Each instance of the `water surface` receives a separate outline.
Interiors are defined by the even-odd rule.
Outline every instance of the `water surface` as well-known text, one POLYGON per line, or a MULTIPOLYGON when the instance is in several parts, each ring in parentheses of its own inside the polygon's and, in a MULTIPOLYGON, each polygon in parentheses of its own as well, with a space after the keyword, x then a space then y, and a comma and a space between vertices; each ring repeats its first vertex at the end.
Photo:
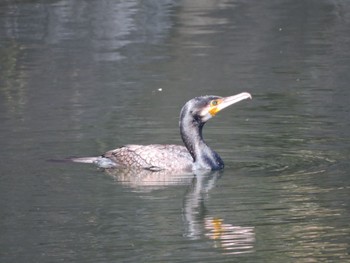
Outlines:
POLYGON ((350 42, 350 8, 345 1, 176 1, 100 1, 96 3, 60 0, 47 3, 32 1, 8 1, 1 4, 0 26, 0 258, 2 262, 312 262, 349 262, 350 144, 349 92, 350 42), (219 114, 206 125, 204 132, 205 139, 224 159, 227 168, 219 173, 171 176, 163 173, 143 173, 131 174, 119 171, 111 175, 88 165, 53 163, 46 160, 75 156, 93 156, 126 143, 182 143, 178 131, 178 115, 183 104, 192 97, 208 94, 229 96, 243 91, 251 92, 253 100, 239 103, 219 114))

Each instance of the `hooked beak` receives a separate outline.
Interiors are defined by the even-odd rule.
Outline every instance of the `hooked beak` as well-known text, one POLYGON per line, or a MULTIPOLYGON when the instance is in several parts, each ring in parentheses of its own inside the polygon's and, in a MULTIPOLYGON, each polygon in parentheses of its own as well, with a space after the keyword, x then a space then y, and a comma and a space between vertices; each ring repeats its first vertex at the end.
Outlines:
POLYGON ((219 104, 217 108, 218 108, 218 112, 227 107, 238 102, 248 98, 252 99, 252 97, 250 93, 244 92, 233 96, 225 97, 223 98, 221 103, 219 104))
POLYGON ((249 99, 248 98, 252 99, 252 97, 250 93, 244 92, 233 96, 231 96, 222 98, 219 102, 218 105, 212 107, 209 111, 212 116, 215 116, 218 112, 227 107, 245 99, 249 99))

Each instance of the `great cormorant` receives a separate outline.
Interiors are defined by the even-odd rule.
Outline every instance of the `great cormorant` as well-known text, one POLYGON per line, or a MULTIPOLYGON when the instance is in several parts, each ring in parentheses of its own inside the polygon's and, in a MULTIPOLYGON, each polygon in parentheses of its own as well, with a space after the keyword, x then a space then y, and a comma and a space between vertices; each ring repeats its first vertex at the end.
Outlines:
POLYGON ((193 98, 186 103, 181 110, 179 123, 181 136, 185 146, 153 144, 149 145, 126 145, 116 149, 109 151, 98 157, 93 157, 71 158, 70 160, 74 162, 87 163, 93 163, 102 168, 131 168, 146 169, 154 171, 167 170, 181 170, 185 171, 206 170, 219 170, 224 168, 224 163, 220 156, 205 143, 202 134, 202 130, 205 123, 223 109, 231 105, 240 101, 251 97, 250 93, 244 92, 236 95, 227 97, 213 96, 204 96, 193 98))

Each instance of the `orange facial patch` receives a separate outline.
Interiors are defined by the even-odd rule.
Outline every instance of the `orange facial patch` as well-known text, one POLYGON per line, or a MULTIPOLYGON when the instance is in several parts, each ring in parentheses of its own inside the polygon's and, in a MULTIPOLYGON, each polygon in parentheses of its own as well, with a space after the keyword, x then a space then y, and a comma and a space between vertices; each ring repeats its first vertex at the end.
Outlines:
POLYGON ((209 109, 209 113, 213 116, 214 116, 221 110, 217 107, 221 104, 222 100, 223 99, 215 99, 217 100, 212 100, 210 103, 209 109))

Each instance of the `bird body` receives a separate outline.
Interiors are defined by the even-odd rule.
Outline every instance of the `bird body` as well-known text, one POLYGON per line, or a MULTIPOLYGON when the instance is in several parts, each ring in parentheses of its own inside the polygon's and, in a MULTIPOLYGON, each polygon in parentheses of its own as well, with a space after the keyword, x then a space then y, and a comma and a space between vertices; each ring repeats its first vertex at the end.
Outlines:
POLYGON ((147 169, 152 171, 169 170, 191 171, 198 170, 219 170, 224 168, 224 163, 220 156, 207 145, 204 140, 202 134, 203 125, 218 112, 223 109, 237 102, 252 97, 249 93, 244 92, 237 95, 228 97, 210 96, 204 96, 193 98, 184 105, 181 111, 179 124, 180 128, 180 133, 185 146, 153 144, 149 145, 126 145, 116 149, 109 151, 98 157, 93 157, 71 158, 70 160, 74 162, 87 163, 93 163, 102 168, 128 168, 147 169))
POLYGON ((118 164, 118 166, 123 167, 143 168, 151 170, 159 170, 168 169, 172 170, 176 169, 183 170, 191 170, 193 160, 186 147, 178 145, 172 145, 153 144, 149 145, 127 145, 107 152, 102 156, 111 160, 118 164))

